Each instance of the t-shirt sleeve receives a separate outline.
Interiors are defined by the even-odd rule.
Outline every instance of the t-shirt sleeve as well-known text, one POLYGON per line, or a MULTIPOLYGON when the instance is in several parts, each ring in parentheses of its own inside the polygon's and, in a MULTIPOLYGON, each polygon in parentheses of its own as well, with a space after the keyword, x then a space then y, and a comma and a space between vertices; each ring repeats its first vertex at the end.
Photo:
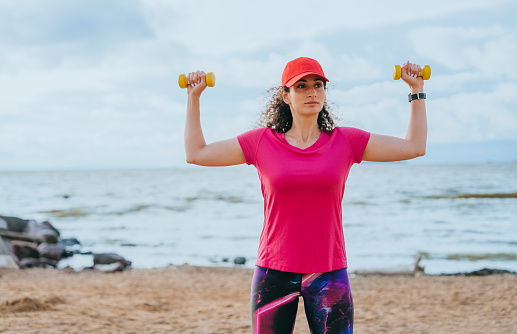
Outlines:
POLYGON ((238 136, 237 137, 242 150, 245 156, 246 162, 249 165, 255 165, 255 158, 258 145, 260 139, 265 132, 266 128, 257 128, 259 129, 254 129, 246 132, 238 136))
POLYGON ((366 131, 355 128, 349 127, 341 127, 337 128, 343 133, 349 143, 353 155, 354 163, 360 163, 362 160, 364 151, 368 143, 370 137, 370 133, 366 131))

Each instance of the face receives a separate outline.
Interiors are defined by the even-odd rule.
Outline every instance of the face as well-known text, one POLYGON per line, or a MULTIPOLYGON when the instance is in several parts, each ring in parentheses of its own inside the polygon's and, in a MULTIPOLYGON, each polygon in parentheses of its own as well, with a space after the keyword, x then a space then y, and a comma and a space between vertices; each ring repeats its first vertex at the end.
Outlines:
POLYGON ((308 115, 317 114, 321 111, 326 100, 324 81, 322 77, 313 74, 304 77, 297 82, 290 88, 289 92, 283 92, 284 102, 290 106, 291 112, 303 115, 308 115))

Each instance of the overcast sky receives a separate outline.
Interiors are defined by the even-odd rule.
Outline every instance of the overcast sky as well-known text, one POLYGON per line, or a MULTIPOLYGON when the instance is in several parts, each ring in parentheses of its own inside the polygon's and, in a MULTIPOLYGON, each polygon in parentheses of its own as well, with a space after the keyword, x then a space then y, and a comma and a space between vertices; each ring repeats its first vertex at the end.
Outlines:
POLYGON ((0 170, 136 168, 185 166, 183 135, 187 93, 177 86, 178 74, 200 69, 215 72, 218 83, 202 95, 202 121, 207 141, 226 139, 251 129, 264 105, 267 88, 279 85, 284 66, 291 59, 304 55, 319 60, 330 81, 328 99, 341 120, 340 125, 357 127, 375 133, 404 137, 409 117, 408 86, 391 78, 392 65, 408 61, 432 66, 432 78, 425 83, 429 126, 428 153, 420 162, 517 161, 517 26, 514 22, 517 2, 503 0, 435 1, 424 3, 405 1, 170 1, 163 0, 119 1, 98 0, 14 1, 0 0, 0 170))

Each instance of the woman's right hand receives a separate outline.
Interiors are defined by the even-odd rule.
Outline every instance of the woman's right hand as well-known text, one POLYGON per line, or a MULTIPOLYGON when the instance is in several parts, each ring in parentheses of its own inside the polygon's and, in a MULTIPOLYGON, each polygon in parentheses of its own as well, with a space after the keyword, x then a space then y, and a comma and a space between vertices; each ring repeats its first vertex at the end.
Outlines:
POLYGON ((189 84, 187 86, 187 95, 195 97, 199 97, 203 91, 207 88, 206 79, 206 73, 202 71, 197 71, 195 72, 191 72, 186 76, 189 84))

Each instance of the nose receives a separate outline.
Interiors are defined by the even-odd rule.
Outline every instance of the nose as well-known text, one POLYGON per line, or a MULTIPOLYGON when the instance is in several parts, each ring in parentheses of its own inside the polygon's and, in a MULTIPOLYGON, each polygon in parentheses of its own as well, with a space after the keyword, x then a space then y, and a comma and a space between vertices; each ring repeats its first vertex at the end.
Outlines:
POLYGON ((317 88, 311 87, 313 88, 309 88, 308 93, 308 97, 313 97, 317 96, 316 89, 317 88))

